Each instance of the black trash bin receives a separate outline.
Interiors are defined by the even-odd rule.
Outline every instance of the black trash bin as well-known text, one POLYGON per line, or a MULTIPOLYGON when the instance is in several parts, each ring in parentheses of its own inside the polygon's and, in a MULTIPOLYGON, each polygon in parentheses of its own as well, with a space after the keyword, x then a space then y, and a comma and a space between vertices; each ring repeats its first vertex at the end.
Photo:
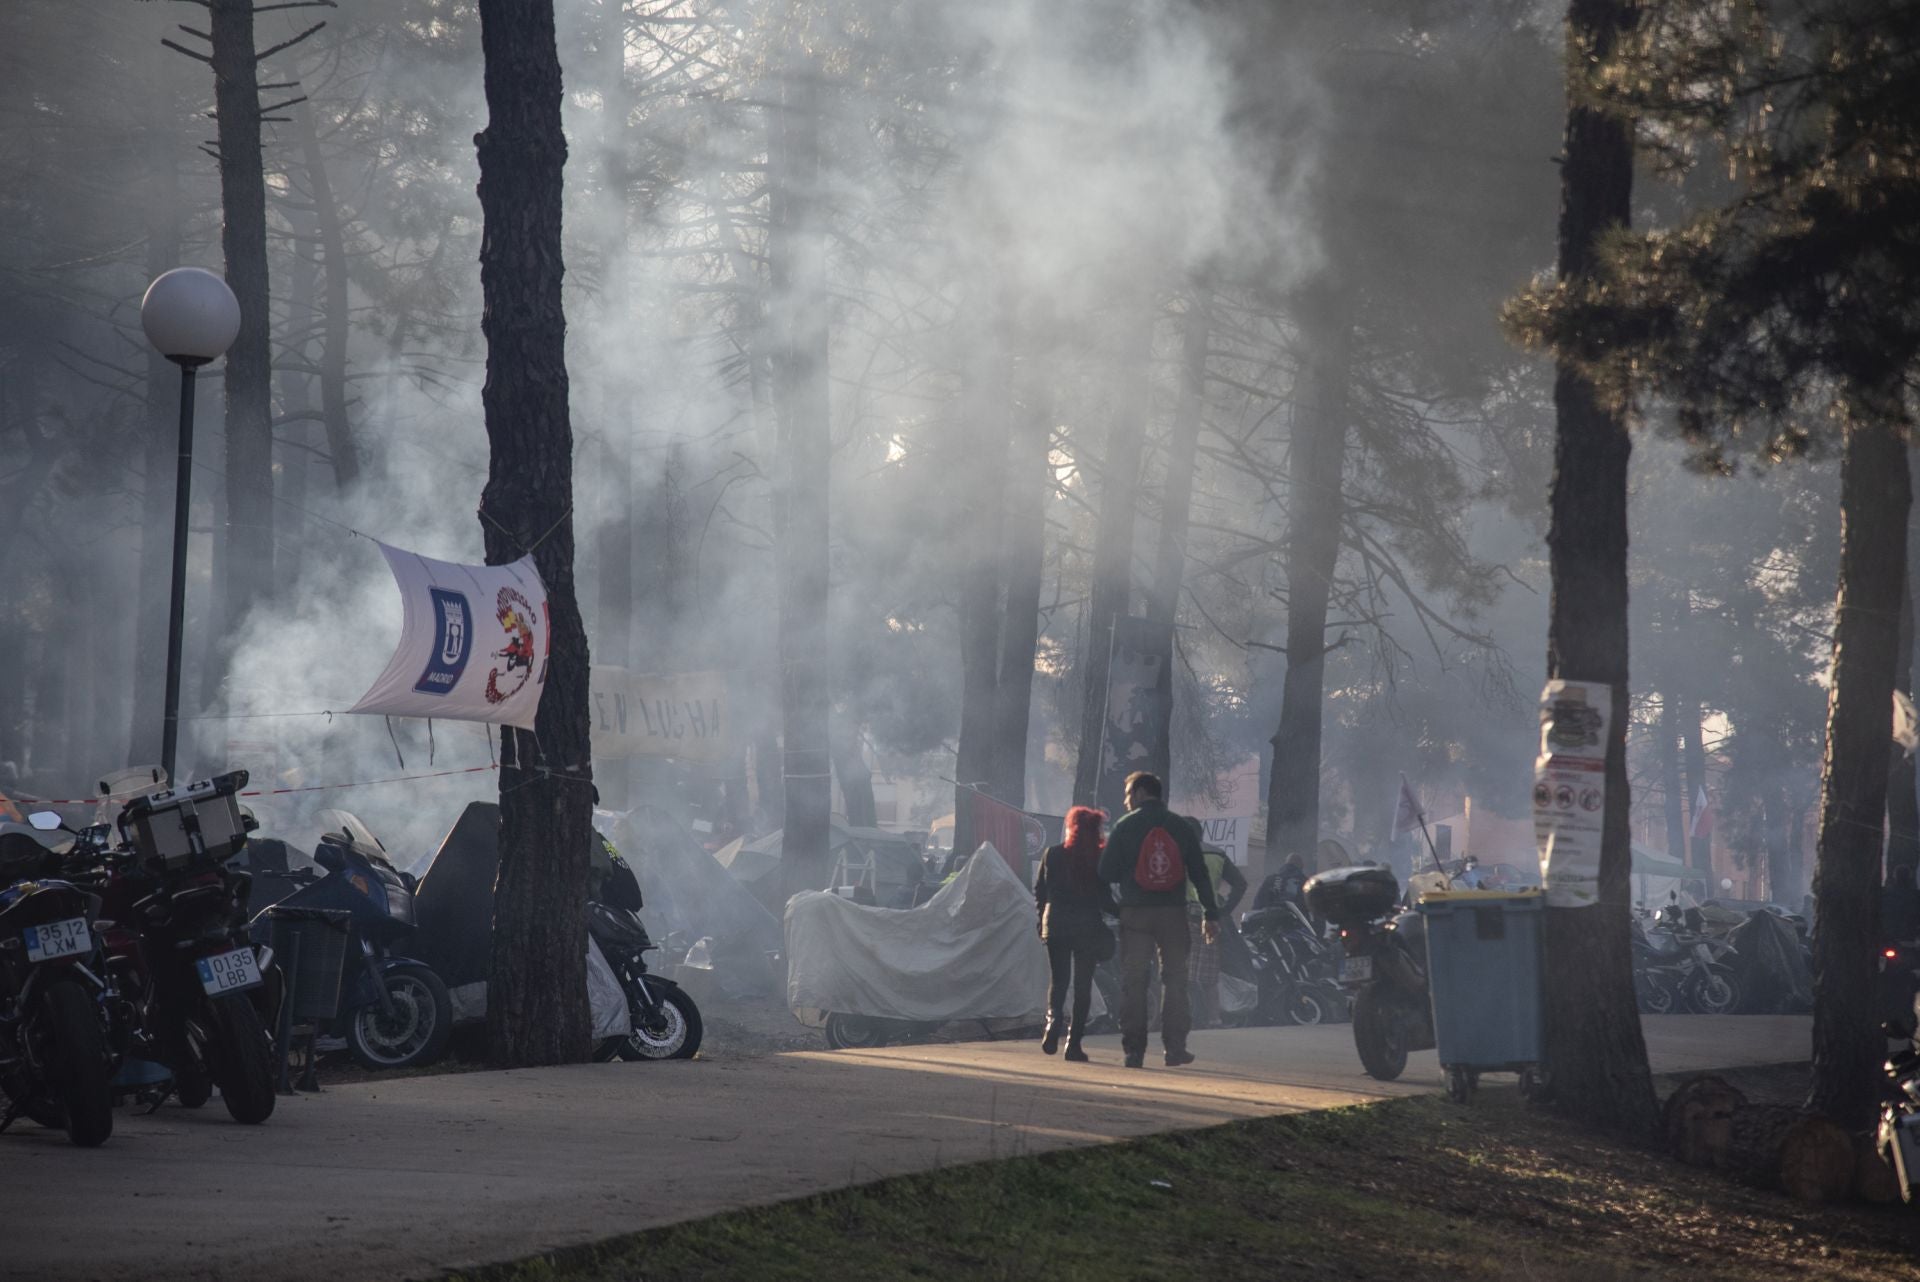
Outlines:
MULTIPOLYGON (((286 984, 276 1034, 278 1047, 281 1089, 290 1090, 286 1065, 295 1021, 324 1024, 337 1016, 347 947, 352 937, 349 911, 273 906, 260 915, 268 928, 268 940, 286 984)), ((313 1082, 311 1050, 304 1082, 313 1082)))

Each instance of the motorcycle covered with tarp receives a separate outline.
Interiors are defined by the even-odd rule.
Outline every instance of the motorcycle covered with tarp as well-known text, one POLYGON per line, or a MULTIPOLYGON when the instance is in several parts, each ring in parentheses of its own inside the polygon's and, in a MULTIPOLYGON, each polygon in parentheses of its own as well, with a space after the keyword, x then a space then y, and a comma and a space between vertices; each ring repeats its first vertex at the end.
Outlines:
POLYGON ((876 1046, 923 1037, 952 1021, 978 1021, 989 1036, 1033 1028, 1043 1021, 1049 969, 1044 946, 1037 937, 1033 894, 990 844, 981 846, 941 889, 917 908, 891 909, 861 905, 833 892, 801 892, 788 901, 785 916, 788 1005, 802 1025, 823 1028, 829 1046, 838 1049, 876 1046))

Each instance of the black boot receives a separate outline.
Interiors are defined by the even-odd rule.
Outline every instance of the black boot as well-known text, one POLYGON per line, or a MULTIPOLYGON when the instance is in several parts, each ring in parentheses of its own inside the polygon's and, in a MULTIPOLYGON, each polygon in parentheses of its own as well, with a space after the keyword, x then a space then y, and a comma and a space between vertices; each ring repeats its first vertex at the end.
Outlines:
POLYGON ((1044 1054, 1051 1055, 1057 1052, 1059 1041, 1059 1021, 1050 1016, 1047 1023, 1045 1032, 1041 1042, 1041 1048, 1044 1054))
POLYGON ((1066 1049, 1062 1059, 1067 1061, 1083 1063, 1088 1062, 1089 1058, 1083 1049, 1080 1031, 1078 1026, 1069 1031, 1066 1049))

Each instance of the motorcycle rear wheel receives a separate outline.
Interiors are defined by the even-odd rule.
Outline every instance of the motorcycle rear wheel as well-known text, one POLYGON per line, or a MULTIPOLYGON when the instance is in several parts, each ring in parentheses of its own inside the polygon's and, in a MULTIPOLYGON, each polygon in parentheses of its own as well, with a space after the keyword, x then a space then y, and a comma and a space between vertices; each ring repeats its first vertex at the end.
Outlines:
POLYGON ((43 995, 59 1097, 69 1140, 79 1147, 97 1147, 110 1138, 113 1129, 111 1061, 100 1013, 85 989, 69 978, 53 982, 43 995))
POLYGON ((1734 1013, 1741 1005, 1742 993, 1739 981, 1727 967, 1715 964, 1703 973, 1695 976, 1688 986, 1686 994, 1687 1005, 1698 1014, 1721 1015, 1734 1013))
POLYGON ((885 1045, 888 1040, 886 1021, 874 1018, 839 1012, 829 1012, 826 1018, 825 1038, 830 1049, 870 1049, 885 1045))
POLYGON ((208 1065, 229 1114, 236 1121, 246 1125, 258 1125, 272 1115, 276 1101, 273 1045, 248 995, 241 993, 210 999, 208 1017, 208 1065))
POLYGON ((1400 1003, 1371 985, 1359 991, 1354 1003, 1353 1024, 1356 1048, 1366 1073, 1377 1080, 1390 1081, 1397 1079, 1405 1070, 1410 1042, 1409 1016, 1400 1003))

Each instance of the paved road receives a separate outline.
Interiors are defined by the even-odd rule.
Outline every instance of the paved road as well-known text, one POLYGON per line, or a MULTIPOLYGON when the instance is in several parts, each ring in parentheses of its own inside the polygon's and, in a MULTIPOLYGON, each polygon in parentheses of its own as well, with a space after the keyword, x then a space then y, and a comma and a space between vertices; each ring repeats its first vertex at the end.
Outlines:
MULTIPOLYGON (((1042 1057, 1032 1042, 941 1045, 858 1052, 800 1052, 747 1059, 475 1073, 335 1087, 318 1096, 284 1100, 264 1128, 233 1125, 217 1102, 196 1113, 169 1106, 150 1118, 122 1111, 107 1147, 85 1152, 27 1123, 0 1137, 0 1275, 10 1279, 403 1279, 942 1165, 1436 1090, 1442 1079, 1431 1051, 1415 1057, 1402 1081, 1380 1084, 1361 1075, 1347 1026, 1196 1033, 1197 1066, 1121 1070, 1116 1038, 1093 1039, 1087 1067, 1042 1057)), ((1656 1072, 1757 1065, 1805 1058, 1810 1022, 1804 1017, 1665 1017, 1646 1020, 1656 1072)))

